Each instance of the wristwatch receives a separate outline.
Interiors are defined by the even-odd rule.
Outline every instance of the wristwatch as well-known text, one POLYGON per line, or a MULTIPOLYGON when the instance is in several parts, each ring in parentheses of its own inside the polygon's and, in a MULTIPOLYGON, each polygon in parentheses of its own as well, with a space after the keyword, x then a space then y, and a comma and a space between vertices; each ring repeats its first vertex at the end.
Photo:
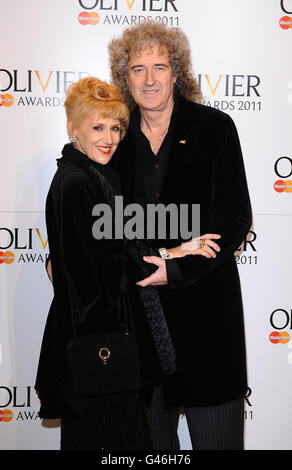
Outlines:
POLYGON ((170 258, 169 257, 169 253, 167 249, 163 247, 164 248, 159 248, 158 250, 160 254, 161 258, 166 259, 170 258))

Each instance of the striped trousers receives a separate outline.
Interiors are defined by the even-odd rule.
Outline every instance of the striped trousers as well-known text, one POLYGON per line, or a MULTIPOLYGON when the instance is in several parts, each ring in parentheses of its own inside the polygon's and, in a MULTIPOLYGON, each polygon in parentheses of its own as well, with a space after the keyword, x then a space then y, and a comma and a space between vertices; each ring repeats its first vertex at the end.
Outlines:
MULTIPOLYGON (((243 442, 244 426, 244 398, 212 407, 201 407, 185 408, 184 411, 186 418, 193 450, 243 450, 244 446, 243 442)), ((178 425, 180 413, 179 408, 165 408, 164 404, 162 387, 154 387, 151 405, 147 411, 147 415, 154 449, 159 450, 180 450, 180 445, 178 435, 178 425)))

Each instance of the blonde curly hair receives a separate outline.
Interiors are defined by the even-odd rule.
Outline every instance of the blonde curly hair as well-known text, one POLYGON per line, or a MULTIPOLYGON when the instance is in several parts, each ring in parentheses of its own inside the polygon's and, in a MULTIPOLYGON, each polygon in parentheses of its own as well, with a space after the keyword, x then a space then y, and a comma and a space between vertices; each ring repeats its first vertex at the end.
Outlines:
POLYGON ((199 86, 192 72, 191 53, 188 39, 181 29, 172 27, 168 27, 164 24, 153 21, 147 21, 147 22, 125 29, 121 37, 111 41, 109 45, 109 58, 112 82, 119 88, 125 97, 126 103, 131 111, 134 107, 135 103, 128 88, 125 78, 128 73, 128 64, 131 52, 138 54, 145 50, 149 45, 156 45, 159 47, 166 47, 168 54, 173 76, 176 76, 176 85, 183 96, 192 101, 199 102, 203 102, 202 94, 199 86))
POLYGON ((66 98, 64 104, 68 122, 71 128, 76 128, 84 120, 89 111, 93 109, 98 111, 103 118, 108 118, 120 120, 121 130, 121 139, 124 137, 129 123, 129 110, 126 105, 124 97, 116 86, 102 81, 94 77, 87 77, 81 79, 77 82, 72 83, 68 88, 66 92, 66 98))

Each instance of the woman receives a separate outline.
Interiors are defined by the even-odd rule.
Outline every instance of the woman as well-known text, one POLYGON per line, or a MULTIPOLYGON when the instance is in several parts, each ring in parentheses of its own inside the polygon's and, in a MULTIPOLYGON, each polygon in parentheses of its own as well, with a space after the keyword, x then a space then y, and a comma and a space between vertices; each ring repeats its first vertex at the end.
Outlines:
POLYGON ((51 261, 54 295, 45 329, 35 387, 41 401, 40 418, 61 418, 61 449, 152 449, 149 435, 141 389, 161 381, 164 374, 173 372, 175 356, 156 291, 152 288, 142 290, 134 284, 154 270, 142 260, 142 255, 152 253, 142 242, 127 240, 94 238, 92 228, 94 220, 92 213, 93 207, 100 203, 106 203, 113 209, 114 196, 120 194, 120 182, 110 163, 118 144, 125 134, 129 118, 129 113, 118 88, 92 77, 82 79, 68 88, 65 104, 68 132, 71 143, 65 145, 47 197, 46 208, 46 219, 51 261), (127 355, 120 347, 121 334, 131 342, 131 353, 127 355), (92 363, 91 353, 97 340, 101 341, 98 358, 97 349, 92 363), (108 341, 116 341, 118 354, 115 349, 108 348, 108 341), (111 375, 111 369, 116 359, 118 366, 111 375), (119 376, 120 369, 125 372, 119 376))

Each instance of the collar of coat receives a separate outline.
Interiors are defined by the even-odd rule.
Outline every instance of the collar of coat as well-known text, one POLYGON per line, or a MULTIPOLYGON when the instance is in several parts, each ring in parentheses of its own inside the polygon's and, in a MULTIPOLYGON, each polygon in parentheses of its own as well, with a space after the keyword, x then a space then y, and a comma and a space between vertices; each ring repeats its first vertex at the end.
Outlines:
MULTIPOLYGON (((174 143, 179 143, 180 145, 184 145, 188 142, 188 138, 193 134, 196 128, 201 126, 205 120, 209 116, 210 112, 216 111, 209 107, 201 104, 190 101, 181 95, 178 90, 175 90, 174 97, 174 109, 171 117, 171 121, 174 120, 174 143)), ((141 113, 137 105, 131 114, 129 129, 130 133, 137 135, 137 133, 140 128, 141 113)))

